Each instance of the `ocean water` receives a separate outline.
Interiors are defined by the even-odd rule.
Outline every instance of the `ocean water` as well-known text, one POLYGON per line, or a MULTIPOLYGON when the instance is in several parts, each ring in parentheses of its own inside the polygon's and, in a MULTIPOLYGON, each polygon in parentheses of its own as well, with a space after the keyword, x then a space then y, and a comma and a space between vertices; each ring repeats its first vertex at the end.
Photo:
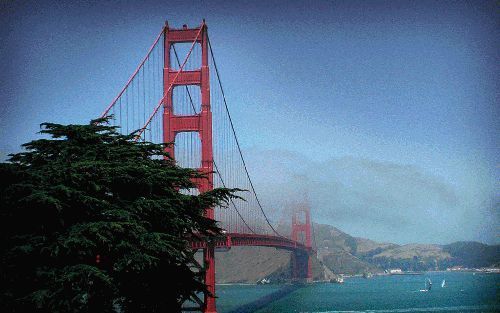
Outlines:
POLYGON ((247 313, 251 312, 260 313, 290 312, 319 313, 354 312, 372 312, 376 313, 391 312, 446 312, 450 313, 463 312, 500 312, 500 274, 433 272, 421 275, 405 276, 375 276, 369 279, 365 279, 360 277, 346 278, 344 284, 316 283, 305 285, 217 285, 217 307, 219 313, 247 313), (419 291, 425 288, 425 281, 428 277, 432 282, 432 288, 429 292, 419 291), (442 279, 446 279, 446 287, 441 288, 442 279))

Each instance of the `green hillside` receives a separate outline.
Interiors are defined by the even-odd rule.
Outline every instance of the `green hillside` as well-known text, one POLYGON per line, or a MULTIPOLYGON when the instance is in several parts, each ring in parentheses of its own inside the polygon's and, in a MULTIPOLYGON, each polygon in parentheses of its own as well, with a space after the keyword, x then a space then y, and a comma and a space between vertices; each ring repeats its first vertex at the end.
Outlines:
MULTIPOLYGON (((377 273, 392 268, 400 268, 407 271, 444 270, 448 267, 459 266, 473 268, 493 266, 500 263, 500 245, 488 245, 476 242, 457 242, 446 245, 424 244, 415 244, 399 245, 391 243, 380 243, 369 239, 353 237, 332 226, 323 224, 314 224, 314 247, 317 253, 313 262, 313 272, 315 280, 329 280, 337 274, 362 274, 366 272, 377 273)), ((254 283, 263 278, 270 278, 273 282, 290 280, 290 252, 273 248, 257 247, 233 247, 228 252, 216 252, 216 278, 219 283, 254 283)), ((286 234, 286 228, 281 231, 286 234)))

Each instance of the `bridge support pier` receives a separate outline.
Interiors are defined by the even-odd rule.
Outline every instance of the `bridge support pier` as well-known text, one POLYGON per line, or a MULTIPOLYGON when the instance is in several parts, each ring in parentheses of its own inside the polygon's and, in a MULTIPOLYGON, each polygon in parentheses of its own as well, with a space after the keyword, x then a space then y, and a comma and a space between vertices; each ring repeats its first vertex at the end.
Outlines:
POLYGON ((295 250, 292 254, 291 262, 292 278, 293 281, 312 282, 312 272, 311 253, 312 249, 311 230, 310 211, 308 207, 302 207, 296 210, 295 211, 292 216, 292 227, 291 240, 302 243, 309 249, 306 251, 295 250))
POLYGON ((205 283, 209 292, 204 295, 204 302, 203 313, 216 313, 215 288, 215 250, 213 245, 210 245, 203 249, 203 255, 205 274, 205 283))
POLYGON ((297 250, 292 253, 291 265, 292 275, 292 281, 297 282, 312 282, 312 270, 310 253, 302 251, 297 250))

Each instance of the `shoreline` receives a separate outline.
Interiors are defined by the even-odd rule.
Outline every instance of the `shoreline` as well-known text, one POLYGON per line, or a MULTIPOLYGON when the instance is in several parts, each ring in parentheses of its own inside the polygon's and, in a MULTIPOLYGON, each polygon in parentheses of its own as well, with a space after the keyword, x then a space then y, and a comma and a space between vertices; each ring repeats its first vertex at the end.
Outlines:
MULTIPOLYGON (((485 274, 500 274, 500 271, 484 271, 469 269, 470 270, 465 270, 445 271, 447 270, 432 271, 414 272, 393 274, 387 273, 374 273, 372 277, 381 276, 413 276, 424 275, 428 273, 471 273, 476 274, 474 273, 485 274)), ((258 286, 266 285, 270 286, 285 285, 294 285, 290 282, 283 282, 277 283, 261 284, 245 282, 246 283, 240 282, 235 282, 233 283, 216 283, 216 286, 251 286, 260 285, 258 286)), ((362 274, 357 274, 353 275, 343 275, 343 279, 352 278, 363 278, 362 274)), ((312 284, 319 283, 330 283, 330 280, 315 280, 311 282, 312 284)), ((364 279, 370 279, 369 277, 364 279)))

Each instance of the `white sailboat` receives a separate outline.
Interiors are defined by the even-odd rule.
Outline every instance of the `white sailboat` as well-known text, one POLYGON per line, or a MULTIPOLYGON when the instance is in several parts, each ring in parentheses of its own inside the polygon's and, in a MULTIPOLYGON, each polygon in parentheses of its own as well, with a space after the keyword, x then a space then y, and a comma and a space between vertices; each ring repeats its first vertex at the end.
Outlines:
POLYGON ((430 291, 432 287, 432 283, 430 279, 428 278, 425 282, 425 289, 421 289, 420 292, 425 292, 430 291))
POLYGON ((446 287, 446 282, 444 278, 441 284, 441 287, 444 288, 446 287))

